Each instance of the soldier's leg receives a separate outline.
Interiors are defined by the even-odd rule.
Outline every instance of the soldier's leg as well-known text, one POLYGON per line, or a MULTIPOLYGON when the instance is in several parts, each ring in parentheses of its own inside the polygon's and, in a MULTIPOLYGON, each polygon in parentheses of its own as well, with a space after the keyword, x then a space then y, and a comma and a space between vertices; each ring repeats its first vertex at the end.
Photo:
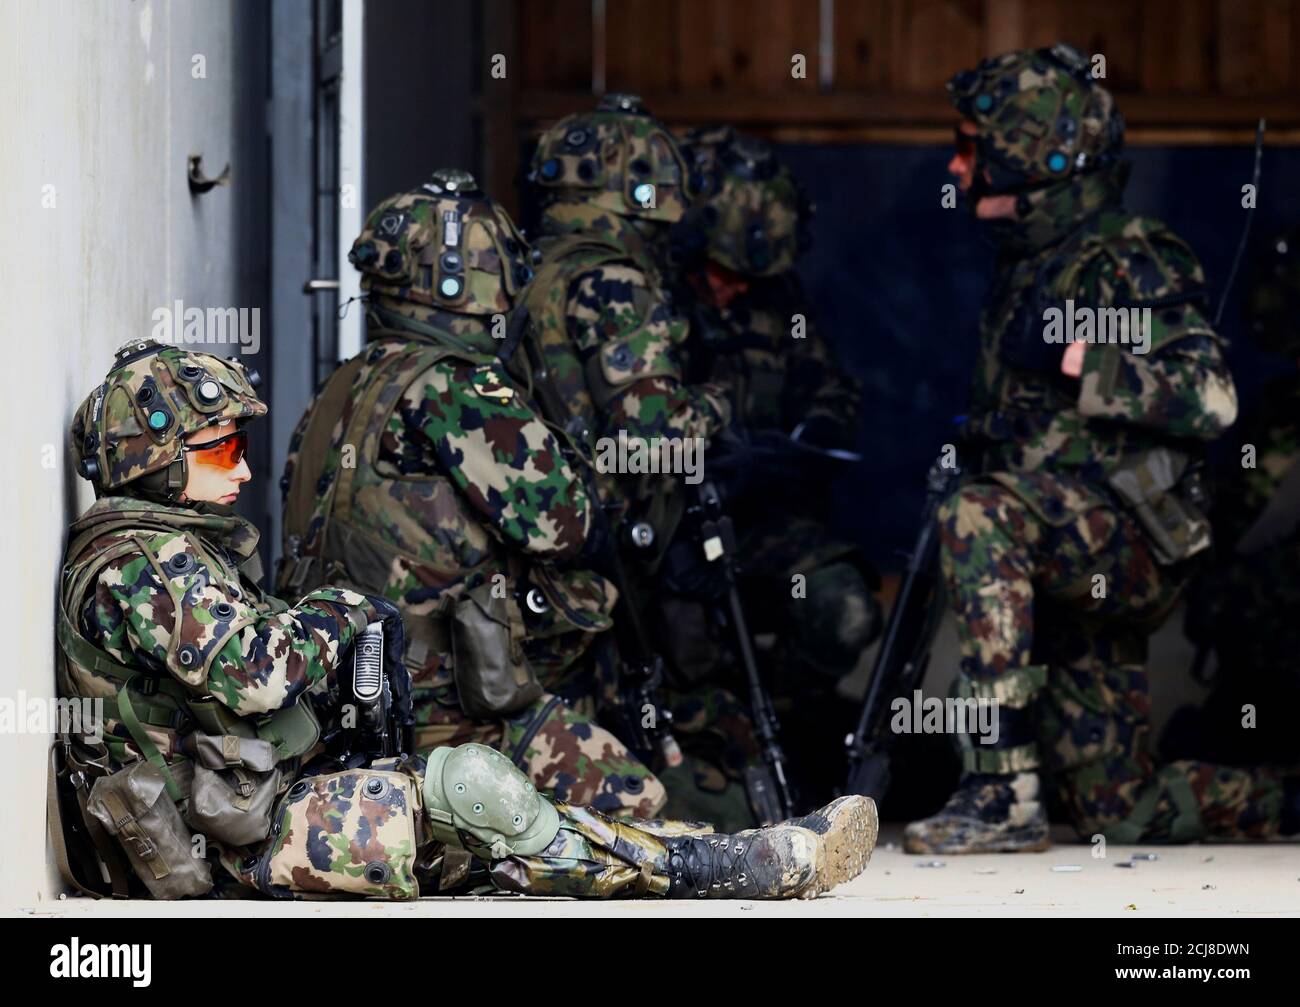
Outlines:
POLYGON ((794 822, 733 835, 686 833, 617 821, 592 810, 548 801, 504 755, 484 746, 468 745, 434 752, 426 766, 422 793, 434 840, 465 849, 487 863, 493 881, 502 889, 529 894, 596 898, 654 896, 677 898, 775 898, 814 897, 863 871, 877 836, 875 807, 867 798, 849 797, 794 822))
POLYGON ((1000 485, 975 483, 963 487, 939 509, 943 572, 958 625, 961 656, 955 691, 962 697, 993 708, 998 720, 997 730, 984 737, 960 737, 964 777, 949 802, 934 817, 908 825, 904 838, 905 849, 912 853, 1005 852, 1044 849, 1048 843, 1046 816, 1039 799, 1039 757, 1030 708, 1046 677, 1046 668, 1032 664, 1034 582, 1039 548, 1046 533, 1044 525, 1021 499, 1000 485))
POLYGON ((1268 839, 1300 832, 1300 774, 1287 775, 1268 768, 1231 768, 1187 759, 1159 766, 1152 753, 1147 674, 1144 669, 1147 637, 1137 630, 1105 632, 1067 623, 1061 626, 1048 687, 1042 699, 1040 728, 1054 789, 1082 839, 1099 834, 1114 842, 1187 842, 1209 837, 1228 839, 1268 839))
POLYGON ((906 839, 910 851, 950 853, 1043 848, 1047 845, 1046 819, 1038 797, 1038 774, 1041 758, 1034 725, 1034 700, 1046 680, 1045 645, 1035 646, 1035 621, 1042 613, 1063 607, 1096 623, 1155 624, 1171 606, 1180 585, 1161 574, 1137 526, 1106 506, 1094 506, 1074 512, 1058 502, 1077 497, 1069 480, 1061 479, 1044 498, 1059 505, 1060 517, 1051 522, 1002 485, 972 484, 962 488, 941 510, 942 562, 959 628, 962 661, 957 683, 960 694, 997 706, 997 740, 962 738, 967 777, 948 807, 932 818, 909 828, 906 839))
POLYGON ((816 567, 805 574, 804 593, 790 598, 789 608, 791 628, 790 653, 802 667, 837 678, 854 671, 863 650, 878 634, 881 622, 878 603, 871 592, 861 570, 853 563, 841 560, 816 567))
POLYGON ((594 707, 584 712, 579 704, 569 705, 556 695, 544 694, 533 706, 506 722, 501 749, 517 765, 521 767, 538 788, 564 803, 587 806, 612 817, 652 818, 663 809, 668 798, 664 784, 614 735, 594 721, 594 707))

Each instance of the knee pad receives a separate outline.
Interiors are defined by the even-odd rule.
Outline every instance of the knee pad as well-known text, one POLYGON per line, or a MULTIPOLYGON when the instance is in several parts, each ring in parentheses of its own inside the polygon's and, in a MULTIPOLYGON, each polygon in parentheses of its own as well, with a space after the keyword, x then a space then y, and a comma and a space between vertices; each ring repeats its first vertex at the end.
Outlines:
POLYGON ((425 807, 435 837, 448 845, 465 848, 488 860, 498 860, 512 855, 531 856, 547 847, 559 831, 559 813, 550 801, 538 794, 533 783, 499 751, 473 743, 433 751, 427 761, 422 790, 425 807))
POLYGON ((879 604, 870 592, 860 570, 849 562, 834 562, 807 574, 806 598, 792 600, 791 607, 796 639, 812 663, 822 670, 843 674, 853 670, 862 651, 879 632, 882 620, 879 604))

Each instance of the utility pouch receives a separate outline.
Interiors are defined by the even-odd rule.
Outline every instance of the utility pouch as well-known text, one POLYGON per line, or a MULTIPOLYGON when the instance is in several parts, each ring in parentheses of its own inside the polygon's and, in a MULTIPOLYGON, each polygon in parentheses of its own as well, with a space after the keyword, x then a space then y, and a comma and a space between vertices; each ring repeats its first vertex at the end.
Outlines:
POLYGON ((239 867, 246 880, 265 893, 276 897, 349 895, 390 899, 416 899, 420 893, 414 870, 423 814, 419 785, 409 772, 361 768, 299 779, 286 792, 275 811, 271 841, 259 855, 248 858, 239 867))
POLYGON ((168 900, 206 894, 213 886, 208 861, 193 854, 192 837, 166 787, 166 780, 162 772, 150 762, 141 761, 95 781, 87 803, 88 809, 110 834, 116 837, 136 873, 155 898, 168 900))
POLYGON ((1125 457, 1108 476, 1108 484, 1132 513, 1145 533, 1157 563, 1166 566, 1181 562, 1208 548, 1211 541, 1210 523, 1198 504, 1204 497, 1199 471, 1190 466, 1187 454, 1161 447, 1125 457))
POLYGON ((300 696, 296 702, 277 711, 257 724, 256 733, 258 738, 271 744, 275 748, 276 761, 284 761, 304 755, 312 749, 320 739, 321 731, 319 720, 310 702, 305 696, 300 696))
POLYGON ((523 653, 524 627, 521 613, 510 598, 493 596, 491 583, 485 583, 458 598, 452 613, 451 628, 454 677, 462 708, 472 719, 496 719, 516 713, 535 702, 542 695, 542 688, 523 653))
POLYGON ((195 734, 191 738, 195 753, 192 789, 186 818, 195 831, 238 847, 260 842, 268 836, 271 825, 271 813, 281 780, 274 746, 266 741, 235 736, 195 734))

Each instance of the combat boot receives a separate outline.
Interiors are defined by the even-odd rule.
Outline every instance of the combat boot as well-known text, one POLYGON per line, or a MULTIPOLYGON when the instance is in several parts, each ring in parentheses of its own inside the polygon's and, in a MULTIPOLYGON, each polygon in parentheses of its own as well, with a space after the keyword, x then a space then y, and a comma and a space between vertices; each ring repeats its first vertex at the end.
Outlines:
POLYGON ((877 838, 878 820, 875 805, 868 797, 845 796, 809 815, 769 827, 728 835, 681 836, 664 840, 668 851, 669 898, 783 899, 816 897, 864 871, 877 838))
POLYGON ((911 854, 948 855, 983 853, 1044 851, 1049 847, 1048 823, 1039 796, 1039 780, 1035 771, 1010 774, 972 773, 965 776, 944 807, 932 817, 908 825, 904 832, 904 850, 911 854))

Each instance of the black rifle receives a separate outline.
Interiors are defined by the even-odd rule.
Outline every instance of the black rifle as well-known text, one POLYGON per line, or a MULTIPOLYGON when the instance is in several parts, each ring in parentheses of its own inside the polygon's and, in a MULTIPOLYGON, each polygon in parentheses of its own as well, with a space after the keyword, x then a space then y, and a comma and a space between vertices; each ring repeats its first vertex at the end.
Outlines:
POLYGON ((856 730, 846 738, 848 765, 846 793, 863 795, 881 801, 889 787, 891 750, 895 739, 888 729, 889 713, 895 697, 910 697, 923 679, 943 610, 941 583, 938 573, 939 542, 936 513, 944 500, 956 489, 963 470, 942 454, 926 475, 926 494, 918 537, 908 559, 904 576, 891 610, 856 730))
POLYGON ((710 480, 698 484, 694 500, 687 506, 681 529, 690 538, 678 541, 689 545, 694 557, 673 563, 680 552, 666 556, 665 580, 673 592, 695 597, 715 608, 733 637, 737 655, 745 675, 752 721, 765 766, 747 768, 745 782, 752 809, 761 826, 789 819, 794 813, 794 802, 786 768, 786 759, 779 740, 779 723, 772 702, 761 677, 737 582, 735 532, 730 516, 726 514, 718 487, 710 480))
POLYGON ((341 665, 336 703, 322 710, 330 723, 322 736, 327 756, 345 767, 367 766, 376 760, 412 755, 414 751, 414 720, 411 682, 408 669, 400 661, 395 669, 384 657, 384 633, 382 623, 371 623, 355 639, 352 660, 341 665))
MULTIPOLYGON (((600 719, 645 763, 655 769, 657 760, 671 767, 682 763, 682 753, 671 731, 672 713, 661 700, 665 661, 651 644, 637 602, 638 592, 622 556, 623 543, 604 508, 592 463, 576 445, 572 419, 557 394, 541 350, 533 334, 525 334, 529 314, 521 306, 512 319, 508 344, 524 344, 532 379, 532 391, 546 423, 554 430, 562 454, 575 474, 583 479, 593 515, 589 537, 597 546, 592 566, 613 582, 620 595, 613 614, 620 661, 617 695, 613 706, 603 711, 600 719)), ((643 548, 651 544, 654 536, 647 525, 637 525, 628 532, 629 544, 643 548)))

